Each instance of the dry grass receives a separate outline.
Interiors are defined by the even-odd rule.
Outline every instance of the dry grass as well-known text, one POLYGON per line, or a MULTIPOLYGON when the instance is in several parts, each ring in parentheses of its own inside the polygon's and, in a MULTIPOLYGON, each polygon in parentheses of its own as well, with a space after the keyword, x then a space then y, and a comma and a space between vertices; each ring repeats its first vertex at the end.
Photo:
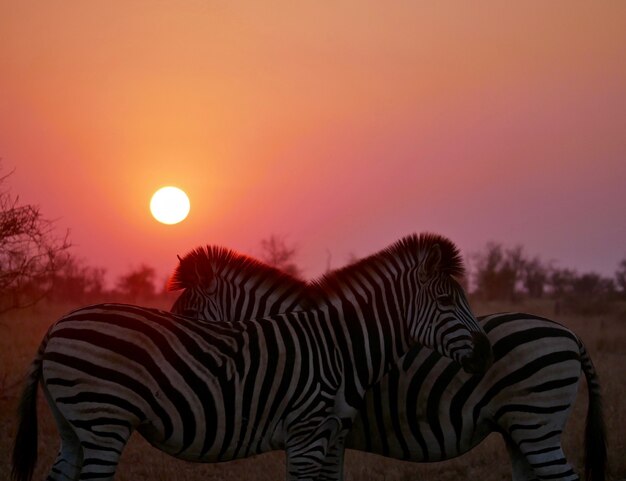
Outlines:
MULTIPOLYGON (((587 317, 572 315, 553 316, 551 304, 536 303, 531 305, 478 305, 477 313, 519 310, 544 315, 559 321, 573 329, 585 341, 599 373, 604 395, 605 415, 609 429, 609 457, 612 479, 626 479, 626 367, 626 305, 618 306, 611 314, 587 317)), ((15 429, 15 412, 23 375, 42 337, 50 323, 68 310, 67 306, 42 306, 0 317, 0 456, 0 481, 8 481, 10 477, 10 452, 15 429)), ((499 436, 493 435, 471 452, 461 457, 442 463, 418 464, 393 460, 357 452, 348 452, 346 460, 346 479, 367 481, 375 479, 398 480, 435 479, 441 481, 476 478, 486 481, 510 479, 510 468, 506 452, 499 436)), ((244 460, 218 464, 194 464, 180 461, 165 455, 149 446, 140 436, 133 436, 125 451, 118 469, 117 480, 183 480, 254 479, 259 480, 282 479, 285 470, 283 452, 275 452, 244 460)), ((583 433, 587 399, 584 382, 565 433, 564 448, 571 462, 581 471, 583 433)), ((34 479, 44 479, 58 449, 58 435, 46 405, 40 401, 39 446, 39 460, 34 479)))

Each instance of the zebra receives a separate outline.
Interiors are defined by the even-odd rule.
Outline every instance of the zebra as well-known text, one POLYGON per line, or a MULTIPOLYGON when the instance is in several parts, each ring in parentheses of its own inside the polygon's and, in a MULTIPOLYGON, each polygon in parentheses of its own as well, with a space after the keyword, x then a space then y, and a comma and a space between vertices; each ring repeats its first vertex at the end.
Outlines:
POLYGON ((561 437, 570 411, 575 401, 582 371, 586 378, 589 398, 585 434, 585 477, 594 481, 604 481, 606 468, 606 436, 598 377, 590 357, 580 338, 570 330, 555 321, 525 313, 499 313, 478 318, 493 347, 493 364, 483 376, 474 376, 466 373, 431 349, 416 347, 404 356, 397 369, 393 369, 367 392, 364 403, 346 440, 346 447, 415 462, 443 461, 466 453, 495 431, 502 435, 511 461, 513 481, 548 480, 570 481, 579 479, 562 450, 561 437))
POLYGON ((175 457, 200 462, 226 461, 277 449, 286 450, 287 479, 317 479, 323 464, 335 463, 339 471, 345 437, 367 390, 416 342, 431 346, 472 370, 484 364, 491 351, 455 277, 464 271, 458 248, 446 238, 433 234, 410 235, 355 265, 326 275, 315 286, 314 304, 305 311, 293 311, 255 320, 227 323, 206 322, 160 310, 122 304, 103 304, 86 307, 65 315, 50 327, 40 346, 20 401, 19 423, 13 451, 13 480, 30 480, 36 459, 36 398, 39 381, 61 434, 61 448, 48 479, 112 479, 123 448, 135 429, 154 446, 175 457))
MULTIPOLYGON (((525 313, 497 313, 478 318, 493 347, 493 366, 481 377, 466 373, 454 362, 431 349, 417 346, 404 356, 398 367, 393 369, 368 391, 346 441, 346 447, 412 462, 444 461, 460 455, 472 449, 493 432, 501 433, 511 460, 513 480, 574 480, 579 479, 561 449, 561 435, 576 397, 582 371, 586 378, 589 398, 585 439, 585 478, 600 481, 605 478, 606 442, 598 377, 585 346, 573 332, 555 321, 525 313)), ((222 248, 208 247, 193 251, 180 260, 170 284, 172 290, 183 290, 172 307, 172 311, 211 321, 236 322, 244 305, 248 314, 259 315, 275 310, 300 309, 309 302, 303 282, 289 277, 255 260, 222 248), (284 292, 297 292, 290 305, 284 303, 284 292), (216 282, 228 282, 228 288, 217 289, 216 282), (229 292, 218 299, 208 292, 229 292)))

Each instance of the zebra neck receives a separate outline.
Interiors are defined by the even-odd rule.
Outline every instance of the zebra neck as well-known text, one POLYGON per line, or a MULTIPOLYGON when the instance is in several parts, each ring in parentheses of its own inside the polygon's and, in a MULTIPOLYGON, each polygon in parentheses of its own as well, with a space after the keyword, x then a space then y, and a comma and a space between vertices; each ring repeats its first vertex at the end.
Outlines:
POLYGON ((329 299, 329 321, 335 335, 338 348, 343 357, 344 368, 347 379, 353 379, 355 399, 362 395, 369 387, 376 383, 399 362, 400 358, 409 350, 408 333, 403 315, 393 297, 379 296, 360 296, 345 289, 342 294, 329 299))

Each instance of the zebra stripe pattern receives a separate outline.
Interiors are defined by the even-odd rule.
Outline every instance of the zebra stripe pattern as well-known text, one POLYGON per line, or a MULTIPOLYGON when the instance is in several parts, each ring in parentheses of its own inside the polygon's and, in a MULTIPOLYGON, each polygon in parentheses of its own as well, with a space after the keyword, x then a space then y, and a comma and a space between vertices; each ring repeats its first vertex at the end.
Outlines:
MULTIPOLYGON (((494 364, 484 377, 472 376, 460 370, 458 365, 428 348, 416 347, 405 355, 399 368, 393 369, 366 394, 366 401, 346 441, 346 447, 415 462, 442 461, 465 453, 481 442, 491 431, 503 434, 511 460, 514 480, 574 480, 579 479, 561 449, 561 436, 570 410, 575 400, 582 369, 587 379, 589 399, 585 440, 585 470, 587 479, 605 480, 606 445, 598 379, 589 355, 579 338, 567 328, 550 320, 524 313, 504 313, 485 316, 479 319, 493 346, 494 364)), ((176 273, 188 282, 177 286, 185 289, 173 307, 206 320, 236 321, 239 317, 226 305, 219 310, 232 314, 219 318, 207 317, 208 311, 196 308, 211 301, 208 296, 200 300, 206 278, 198 275, 210 262, 221 266, 220 256, 211 256, 207 253, 199 270, 196 258, 180 265, 176 273)), ((276 277, 274 270, 257 263, 249 278, 264 277, 267 268, 268 280, 276 277)), ((302 282, 294 281, 300 292, 297 309, 307 302, 307 294, 302 291, 302 282)), ((244 287, 230 284, 236 298, 248 292, 244 287)), ((257 298, 278 298, 270 292, 274 281, 264 285, 271 289, 263 296, 257 291, 257 298)), ((281 285, 279 292, 287 291, 289 286, 281 285)), ((263 287, 258 278, 252 284, 263 287)), ((231 303, 228 298, 222 298, 219 302, 231 303)), ((333 477, 332 468, 327 477, 333 477)))
POLYGON ((313 302, 306 283, 252 258, 219 246, 208 246, 195 249, 182 258, 168 284, 170 290, 185 289, 172 306, 171 313, 212 321, 219 320, 242 320, 255 319, 293 311, 303 310, 302 306, 313 302))
POLYGON ((511 460, 514 480, 575 480, 580 479, 567 460, 561 446, 561 435, 576 397, 582 371, 586 375, 589 397, 585 442, 586 456, 586 478, 597 481, 605 478, 606 454, 605 429, 602 414, 598 379, 589 355, 579 338, 567 328, 553 321, 524 313, 504 313, 478 318, 493 345, 494 363, 484 376, 472 376, 460 370, 458 366, 428 348, 413 348, 403 359, 399 368, 391 371, 366 394, 365 404, 358 416, 346 442, 346 447, 416 462, 442 461, 465 453, 481 442, 490 432, 500 432, 504 438, 511 460))
POLYGON ((112 479, 123 448, 132 432, 138 430, 153 446, 182 459, 205 462, 224 461, 279 448, 286 449, 288 479, 317 479, 323 464, 335 464, 333 472, 339 473, 345 437, 365 394, 365 387, 375 383, 417 341, 454 354, 455 358, 471 367, 486 353, 474 351, 474 341, 483 332, 472 315, 460 287, 452 276, 462 270, 456 247, 447 239, 432 235, 410 236, 359 264, 326 277, 315 286, 315 304, 306 311, 285 313, 257 320, 232 323, 204 322, 157 310, 117 304, 106 304, 80 309, 61 318, 50 329, 42 342, 20 404, 20 421, 13 454, 13 476, 17 481, 30 480, 36 456, 36 392, 39 379, 59 428, 63 445, 48 479, 112 479))

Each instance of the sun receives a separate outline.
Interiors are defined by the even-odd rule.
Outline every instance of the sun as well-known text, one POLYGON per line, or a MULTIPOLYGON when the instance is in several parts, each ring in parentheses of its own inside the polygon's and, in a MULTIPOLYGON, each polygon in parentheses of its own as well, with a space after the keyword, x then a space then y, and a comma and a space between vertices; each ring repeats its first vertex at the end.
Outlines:
POLYGON ((150 210, 155 219, 161 223, 170 225, 179 223, 187 217, 190 209, 190 202, 188 197, 184 191, 174 186, 167 186, 161 188, 154 193, 150 202, 150 210))

